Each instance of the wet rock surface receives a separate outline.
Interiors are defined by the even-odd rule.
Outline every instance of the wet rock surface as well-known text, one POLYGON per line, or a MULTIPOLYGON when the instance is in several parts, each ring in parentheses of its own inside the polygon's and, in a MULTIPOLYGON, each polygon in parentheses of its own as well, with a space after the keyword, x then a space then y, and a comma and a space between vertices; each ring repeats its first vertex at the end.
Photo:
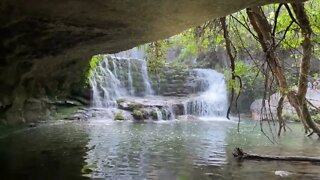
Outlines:
POLYGON ((152 97, 136 98, 138 97, 131 98, 129 97, 125 98, 121 98, 121 101, 118 101, 118 108, 124 111, 126 111, 132 114, 133 118, 137 120, 144 120, 148 119, 153 120, 169 120, 173 118, 175 116, 184 115, 187 113, 186 110, 186 103, 185 103, 188 99, 190 97, 180 97, 150 96, 152 97))

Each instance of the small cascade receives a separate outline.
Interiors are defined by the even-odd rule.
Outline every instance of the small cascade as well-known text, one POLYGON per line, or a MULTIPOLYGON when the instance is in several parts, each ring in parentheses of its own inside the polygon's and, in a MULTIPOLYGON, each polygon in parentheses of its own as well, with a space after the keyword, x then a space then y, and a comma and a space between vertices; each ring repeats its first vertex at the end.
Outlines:
POLYGON ((129 92, 131 96, 134 96, 134 91, 132 79, 131 68, 131 62, 128 58, 127 62, 128 60, 128 82, 129 86, 128 89, 129 87, 129 92))
POLYGON ((156 110, 157 118, 158 121, 163 120, 163 116, 161 110, 157 108, 156 110))
POLYGON ((118 67, 117 66, 115 62, 116 61, 112 61, 113 67, 113 72, 116 78, 117 76, 118 78, 117 71, 118 67))
POLYGON ((183 112, 186 116, 188 113, 188 102, 184 101, 186 102, 182 102, 183 106, 183 110, 185 110, 183 112))
POLYGON ((174 120, 176 118, 175 115, 174 111, 173 110, 172 104, 168 104, 167 106, 168 108, 167 109, 169 113, 169 118, 167 119, 174 120))
POLYGON ((189 83, 193 84, 197 92, 200 92, 199 95, 188 100, 187 101, 187 107, 185 107, 188 115, 189 114, 200 116, 225 116, 227 109, 228 105, 227 92, 225 82, 224 75, 213 70, 209 69, 193 69, 190 74, 190 78, 193 79, 189 83))
MULTIPOLYGON (((166 103, 168 104, 165 104, 159 112, 161 118, 159 119, 164 120, 172 120, 176 119, 176 116, 174 112, 172 104, 166 103)), ((157 113, 158 115, 158 112, 157 113)))
POLYGON ((138 60, 141 62, 141 74, 142 76, 145 89, 145 95, 153 95, 154 93, 153 89, 152 88, 150 81, 151 83, 151 81, 148 75, 148 73, 146 61, 142 60, 138 60))

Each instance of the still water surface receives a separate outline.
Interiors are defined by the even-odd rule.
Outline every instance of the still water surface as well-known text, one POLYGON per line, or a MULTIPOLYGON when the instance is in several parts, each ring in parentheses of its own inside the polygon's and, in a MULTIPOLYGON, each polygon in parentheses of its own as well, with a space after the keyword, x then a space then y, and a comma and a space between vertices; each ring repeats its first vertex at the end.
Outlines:
MULTIPOLYGON (((320 142, 315 138, 308 138, 303 136, 303 130, 299 124, 289 124, 292 131, 288 131, 279 139, 272 143, 261 133, 259 125, 255 126, 253 121, 243 121, 240 127, 240 133, 237 132, 237 124, 231 121, 214 118, 203 120, 177 121, 165 121, 141 123, 125 122, 115 122, 111 120, 97 120, 86 122, 73 122, 49 124, 40 126, 36 128, 22 130, 0 137, 0 179, 90 179, 141 180, 145 179, 164 180, 196 180, 215 179, 264 180, 283 179, 275 175, 275 171, 287 171, 291 173, 286 179, 320 179, 320 164, 304 163, 300 162, 250 161, 238 162, 232 156, 232 150, 239 146, 249 152, 261 154, 280 155, 297 155, 320 156, 320 142)), ((267 125, 264 131, 268 131, 267 125)))

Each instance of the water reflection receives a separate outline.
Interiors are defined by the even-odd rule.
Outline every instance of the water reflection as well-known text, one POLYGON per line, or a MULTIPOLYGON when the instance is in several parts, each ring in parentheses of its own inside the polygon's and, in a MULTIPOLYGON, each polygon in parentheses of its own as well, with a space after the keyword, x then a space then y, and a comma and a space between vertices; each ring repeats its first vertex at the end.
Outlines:
POLYGON ((84 156, 87 150, 86 145, 88 141, 86 132, 83 125, 76 123, 62 123, 46 125, 40 127, 27 129, 14 133, 5 137, 0 138, 0 179, 29 179, 33 180, 38 179, 85 179, 81 174, 81 170, 84 163, 84 156))
POLYGON ((260 154, 320 156, 320 146, 318 140, 304 137, 302 127, 297 124, 290 124, 292 132, 288 132, 276 143, 272 144, 257 128, 253 130, 253 122, 243 122, 240 133, 237 132, 236 124, 227 121, 206 119, 206 120, 154 122, 143 123, 123 122, 116 122, 109 120, 86 122, 82 123, 78 122, 55 125, 49 125, 14 134, 0 139, 0 179, 79 179, 90 178, 134 180, 149 179, 183 180, 214 179, 267 180, 280 179, 275 175, 275 171, 288 171, 293 174, 286 179, 320 179, 319 164, 303 163, 299 162, 251 161, 238 162, 232 157, 231 152, 237 145, 248 151, 260 154))
POLYGON ((134 123, 126 122, 103 124, 103 122, 91 122, 90 140, 88 145, 91 149, 86 157, 86 161, 93 171, 85 176, 95 178, 118 179, 220 179, 278 179, 274 172, 279 170, 288 171, 293 173, 290 178, 295 179, 318 179, 320 175, 318 171, 319 165, 307 163, 283 162, 263 162, 251 161, 239 162, 235 161, 231 154, 234 147, 239 146, 256 153, 280 155, 300 155, 319 156, 320 151, 320 147, 315 140, 303 137, 299 132, 301 129, 299 124, 291 124, 292 132, 288 132, 279 140, 273 144, 261 133, 259 128, 253 129, 253 123, 245 121, 242 125, 240 133, 237 132, 236 124, 219 119, 219 121, 211 121, 207 119, 206 121, 183 121, 185 122, 174 121, 158 123, 134 123))
POLYGON ((106 124, 102 125, 101 122, 95 123, 91 123, 90 140, 88 145, 91 149, 88 153, 86 160, 90 167, 94 167, 92 173, 86 176, 94 178, 131 179, 175 179, 181 176, 191 176, 197 173, 198 169, 202 169, 207 166, 218 167, 226 163, 225 144, 227 129, 232 126, 232 123, 224 122, 189 121, 185 122, 172 121, 167 123, 130 123, 130 122, 106 124))

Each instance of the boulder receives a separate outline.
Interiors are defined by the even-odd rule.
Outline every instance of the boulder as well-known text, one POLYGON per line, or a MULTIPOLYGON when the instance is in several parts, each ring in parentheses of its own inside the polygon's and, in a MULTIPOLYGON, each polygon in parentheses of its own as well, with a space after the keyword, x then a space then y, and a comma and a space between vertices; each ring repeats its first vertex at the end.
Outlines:
POLYGON ((124 110, 130 111, 134 111, 135 109, 139 109, 144 107, 144 105, 143 104, 131 101, 125 101, 118 103, 118 108, 124 110))
POLYGON ((124 120, 125 120, 125 119, 121 111, 117 111, 119 112, 116 112, 114 119, 115 120, 121 120, 119 121, 124 120))
MULTIPOLYGON (((262 113, 261 115, 262 99, 258 99, 253 102, 250 107, 250 108, 252 115, 252 119, 255 120, 260 120, 261 118, 264 120, 271 120, 272 118, 277 119, 277 114, 276 116, 277 110, 278 102, 280 98, 280 93, 276 93, 270 96, 270 103, 269 105, 268 100, 265 101, 265 105, 267 112, 262 113)), ((299 119, 295 111, 295 110, 290 104, 287 99, 286 97, 284 101, 283 112, 283 116, 285 119, 292 120, 297 120, 299 119)), ((306 96, 307 100, 311 102, 315 107, 320 108, 320 90, 314 89, 308 89, 306 96)), ((309 108, 312 110, 315 108, 311 107, 309 108)))
POLYGON ((149 118, 149 115, 147 111, 143 109, 137 109, 132 112, 132 116, 133 116, 135 120, 144 120, 149 118))

